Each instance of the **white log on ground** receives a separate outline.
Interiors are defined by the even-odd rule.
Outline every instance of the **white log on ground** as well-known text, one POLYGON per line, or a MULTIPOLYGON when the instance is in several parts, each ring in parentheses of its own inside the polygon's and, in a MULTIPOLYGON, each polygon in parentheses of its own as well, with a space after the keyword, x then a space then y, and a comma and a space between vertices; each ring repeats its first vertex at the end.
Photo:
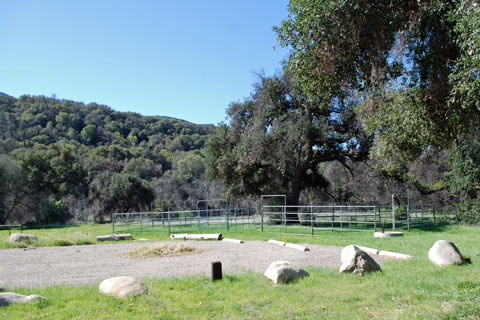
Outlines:
POLYGON ((170 238, 173 240, 179 239, 186 240, 221 240, 222 238, 222 234, 171 234, 170 238))
POLYGON ((369 254, 372 254, 382 256, 393 259, 404 260, 411 258, 412 256, 405 254, 387 251, 371 248, 366 247, 357 245, 355 245, 356 247, 369 254))
POLYGON ((269 242, 267 243, 279 245, 281 246, 285 246, 286 243, 284 242, 271 239, 267 241, 269 242))
POLYGON ((378 254, 379 256, 383 256, 388 257, 394 259, 402 260, 406 260, 412 258, 412 256, 405 254, 392 252, 380 250, 378 254))
POLYGON ((244 242, 243 240, 233 239, 227 238, 223 238, 222 241, 230 242, 232 243, 243 244, 244 242))
POLYGON ((97 241, 101 242, 106 241, 111 241, 128 240, 132 240, 132 235, 130 234, 112 234, 114 235, 109 235, 97 236, 97 241))
POLYGON ((378 254, 378 253, 380 250, 372 248, 365 247, 363 246, 355 245, 356 247, 369 254, 379 255, 378 254))
POLYGON ((304 251, 310 251, 310 249, 308 247, 296 244, 291 243, 287 243, 286 242, 285 247, 287 247, 298 250, 306 252, 304 251))

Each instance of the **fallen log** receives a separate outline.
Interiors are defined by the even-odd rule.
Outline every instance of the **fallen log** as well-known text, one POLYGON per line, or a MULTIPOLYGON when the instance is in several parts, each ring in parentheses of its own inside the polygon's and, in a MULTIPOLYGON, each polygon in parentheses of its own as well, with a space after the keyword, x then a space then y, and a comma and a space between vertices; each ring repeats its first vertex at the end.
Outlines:
POLYGON ((101 242, 106 241, 111 241, 128 240, 132 240, 132 235, 130 234, 112 234, 114 235, 109 235, 97 236, 97 241, 101 242))
POLYGON ((284 242, 271 239, 267 241, 269 242, 268 243, 272 244, 276 244, 281 246, 285 246, 286 243, 284 242))
POLYGON ((404 260, 411 258, 412 256, 406 254, 398 253, 387 251, 376 249, 355 245, 357 247, 363 251, 369 254, 372 254, 382 256, 393 259, 404 260))
POLYGON ((242 240, 233 239, 227 238, 223 238, 222 241, 224 241, 234 243, 241 244, 245 242, 242 240))
POLYGON ((366 247, 357 245, 355 245, 355 246, 368 254, 371 254, 378 255, 378 252, 381 250, 366 247))
POLYGON ((406 260, 412 258, 412 256, 405 254, 392 252, 380 250, 378 254, 380 256, 385 256, 394 259, 402 260, 406 260))
POLYGON ((302 251, 310 251, 310 249, 308 247, 296 244, 290 243, 286 243, 285 246, 290 248, 302 251))
POLYGON ((222 234, 171 234, 170 238, 173 240, 179 239, 186 240, 221 240, 222 238, 222 234))

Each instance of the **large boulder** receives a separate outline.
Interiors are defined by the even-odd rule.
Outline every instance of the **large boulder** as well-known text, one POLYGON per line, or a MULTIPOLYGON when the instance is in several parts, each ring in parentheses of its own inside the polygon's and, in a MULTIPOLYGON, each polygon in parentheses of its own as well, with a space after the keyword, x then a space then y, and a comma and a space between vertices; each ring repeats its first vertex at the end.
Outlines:
POLYGON ((5 293, 0 293, 0 306, 6 306, 12 303, 27 303, 37 299, 46 299, 46 298, 35 294, 33 295, 27 296, 15 293, 7 292, 3 292, 5 293))
POLYGON ((341 253, 341 258, 342 264, 339 270, 340 273, 346 273, 348 272, 357 274, 361 276, 365 273, 376 271, 381 271, 381 269, 377 262, 370 256, 365 252, 353 245, 349 245, 344 248, 341 253))
POLYGON ((470 262, 469 259, 465 259, 462 255, 458 249, 452 242, 445 240, 437 240, 434 244, 430 249, 428 253, 429 260, 435 264, 439 266, 460 265, 470 262))
POLYGON ((7 239, 8 242, 12 244, 15 243, 29 243, 38 242, 38 238, 34 235, 21 233, 12 233, 7 239))
POLYGON ((287 261, 278 261, 272 263, 263 274, 275 284, 282 283, 286 283, 297 280, 304 277, 308 277, 309 273, 301 268, 287 261))
POLYGON ((148 290, 146 286, 136 279, 129 277, 121 276, 107 279, 101 282, 99 286, 99 291, 104 294, 111 295, 119 298, 123 298, 135 296, 145 294, 148 290))

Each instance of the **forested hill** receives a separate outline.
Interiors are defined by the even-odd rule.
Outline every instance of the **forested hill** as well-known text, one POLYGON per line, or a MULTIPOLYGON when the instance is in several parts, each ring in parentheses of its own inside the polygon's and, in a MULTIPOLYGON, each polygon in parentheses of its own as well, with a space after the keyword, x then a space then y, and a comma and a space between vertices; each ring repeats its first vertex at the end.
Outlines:
POLYGON ((146 116, 129 112, 118 112, 107 106, 94 103, 89 104, 40 96, 22 96, 17 99, 2 93, 0 99, 0 177, 3 183, 0 187, 0 224, 7 220, 47 222, 71 220, 89 216, 101 218, 113 212, 140 210, 151 206, 154 202, 176 206, 189 205, 190 198, 198 198, 197 184, 205 185, 202 149, 207 139, 216 130, 214 125, 199 125, 170 117, 146 116))
POLYGON ((2 151, 11 151, 19 146, 15 142, 21 142, 22 146, 32 146, 36 144, 48 145, 61 140, 89 147, 108 146, 115 145, 121 147, 138 147, 147 145, 173 151, 188 151, 202 148, 208 135, 214 131, 214 125, 197 125, 186 121, 168 117, 148 116, 142 116, 136 113, 126 112, 117 112, 107 106, 94 103, 85 104, 68 100, 61 100, 39 96, 22 96, 16 99, 5 94, 0 94, 0 132, 2 139, 2 151))

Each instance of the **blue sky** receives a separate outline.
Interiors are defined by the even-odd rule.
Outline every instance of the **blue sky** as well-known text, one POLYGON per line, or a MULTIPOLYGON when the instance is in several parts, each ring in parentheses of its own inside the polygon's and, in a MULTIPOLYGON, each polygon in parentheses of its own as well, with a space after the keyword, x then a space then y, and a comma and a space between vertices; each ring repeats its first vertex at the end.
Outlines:
POLYGON ((250 95, 255 77, 254 73, 263 70, 268 76, 281 68, 281 62, 288 52, 282 48, 273 49, 277 42, 272 27, 279 24, 287 14, 288 0, 180 0, 134 1, 86 0, 70 1, 0 0, 0 91, 17 97, 23 94, 43 95, 85 102, 95 102, 108 105, 117 111, 131 111, 146 115, 159 115, 176 117, 197 123, 217 123, 225 119, 225 110, 231 102, 241 100, 250 95))

